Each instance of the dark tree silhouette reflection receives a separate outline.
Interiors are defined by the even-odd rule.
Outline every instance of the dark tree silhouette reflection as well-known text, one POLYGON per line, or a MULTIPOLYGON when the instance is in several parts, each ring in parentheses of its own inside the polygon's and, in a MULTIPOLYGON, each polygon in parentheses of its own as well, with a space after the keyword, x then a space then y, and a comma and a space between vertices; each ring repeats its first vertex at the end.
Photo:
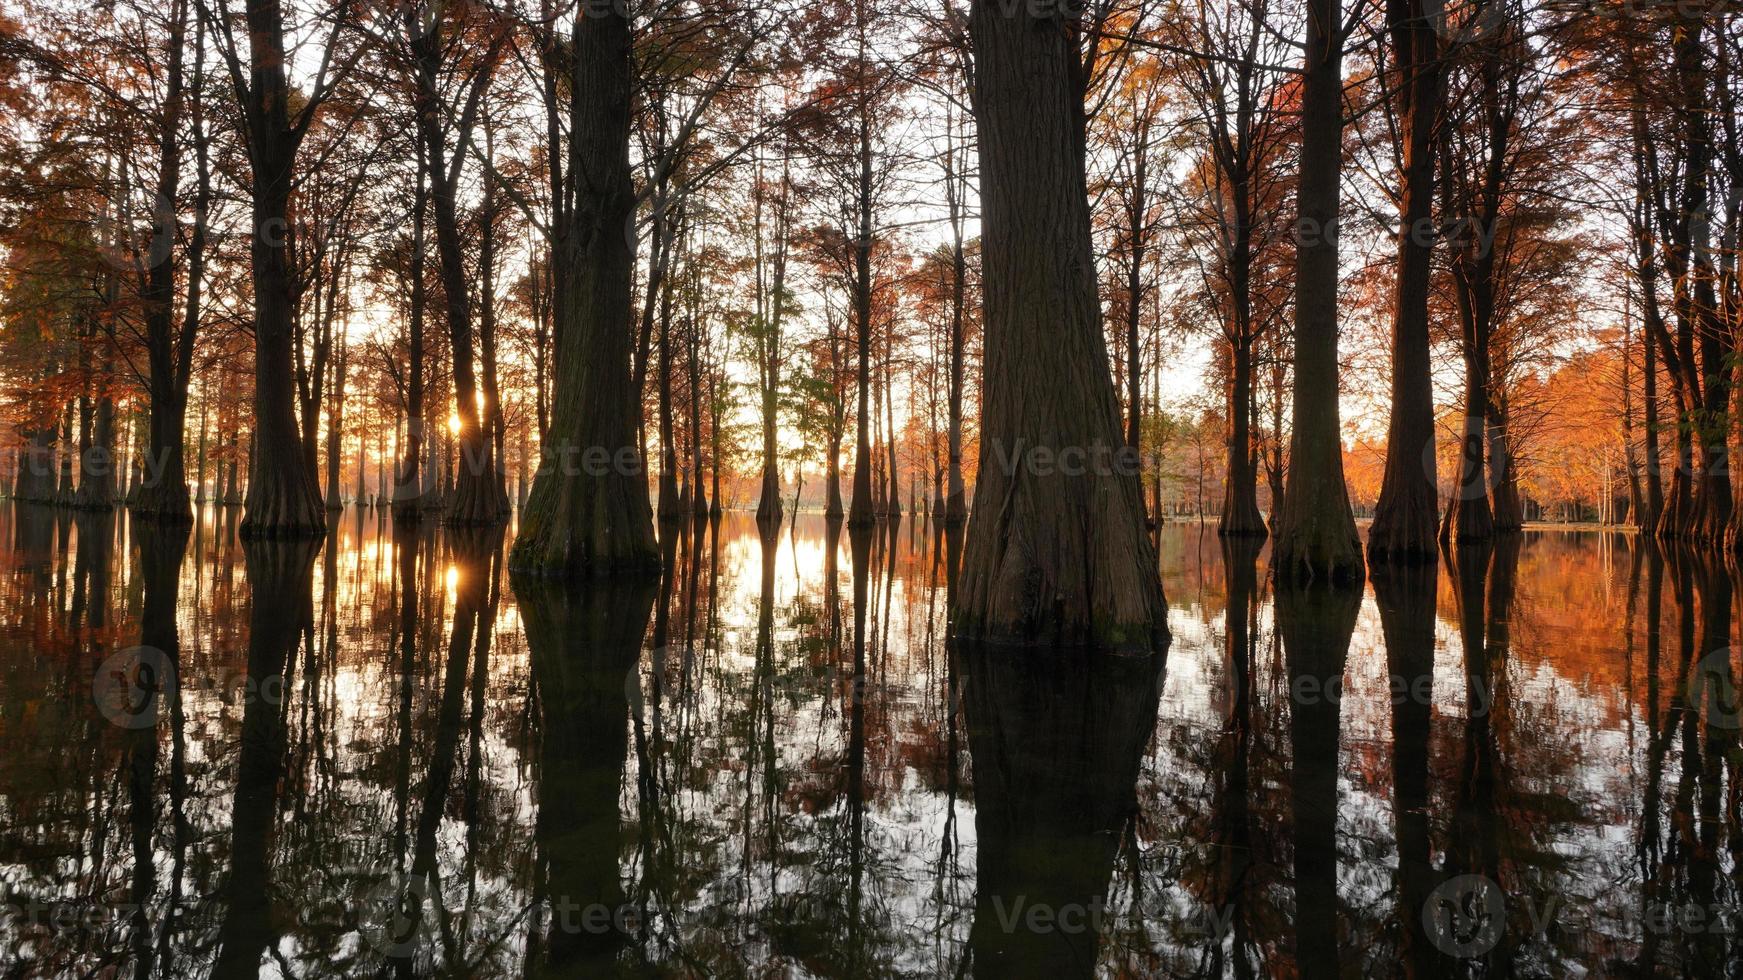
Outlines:
POLYGON ((1296 964, 1302 978, 1340 976, 1337 815, 1338 811, 1339 741, 1342 678, 1361 599, 1360 590, 1327 583, 1300 583, 1280 580, 1276 592, 1276 618, 1283 645, 1291 699, 1289 728, 1296 964))
MULTIPOLYGON (((231 860, 229 877, 223 888, 226 912, 219 930, 215 973, 221 976, 255 975, 276 941, 278 927, 272 909, 272 846, 287 748, 287 723, 281 705, 270 697, 246 698, 240 734, 238 772, 231 813, 231 860)), ((242 544, 251 592, 246 678, 256 685, 281 687, 297 662, 300 643, 313 625, 312 570, 321 541, 248 541, 242 544)))
POLYGON ((1390 564, 1375 567, 1372 582, 1381 624, 1392 693, 1392 818, 1398 856, 1396 915, 1400 938, 1400 970, 1406 977, 1431 977, 1445 967, 1424 928, 1421 914, 1433 889, 1432 844, 1429 814, 1436 610, 1439 570, 1437 563, 1390 564))
POLYGON ((513 581, 520 604, 538 699, 540 737, 536 837, 538 878, 535 890, 552 912, 543 935, 528 942, 527 963, 530 973, 555 976, 610 976, 634 931, 619 866, 621 781, 628 750, 627 723, 634 680, 658 587, 657 580, 638 577, 571 585, 518 576, 513 581))
POLYGON ((1095 971, 1101 936, 1112 921, 1104 903, 1118 845, 1137 810, 1135 788, 1141 755, 1154 728, 1164 656, 1125 657, 1079 651, 998 649, 966 645, 958 651, 961 694, 974 779, 977 888, 970 945, 974 974, 981 977, 1088 977, 1095 971))

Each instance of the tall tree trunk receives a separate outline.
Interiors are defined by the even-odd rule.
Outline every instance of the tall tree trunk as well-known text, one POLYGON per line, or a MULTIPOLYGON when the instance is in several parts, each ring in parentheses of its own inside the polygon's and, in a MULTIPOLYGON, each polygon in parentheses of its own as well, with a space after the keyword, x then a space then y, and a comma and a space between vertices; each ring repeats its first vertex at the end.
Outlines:
MULTIPOLYGON (((1459 477, 1447 512, 1445 540, 1469 544, 1487 539, 1495 530, 1484 465, 1490 448, 1489 428, 1496 420, 1492 417, 1490 340, 1493 330, 1493 254, 1478 243, 1460 243, 1453 261, 1453 275, 1462 335, 1465 384, 1459 477)), ((1504 468, 1491 471, 1504 477, 1504 468)))
POLYGON ((951 265, 952 272, 949 350, 948 421, 948 486, 944 516, 946 526, 958 526, 967 520, 968 509, 963 472, 963 402, 965 371, 964 344, 967 267, 962 226, 962 186, 955 171, 955 152, 953 147, 947 154, 947 188, 952 236, 951 265))
POLYGON ((406 422, 404 438, 400 443, 401 457, 395 468, 392 506, 396 520, 416 520, 422 509, 426 475, 424 471, 425 437, 425 350, 424 327, 427 302, 424 253, 427 205, 427 183, 419 140, 411 220, 412 228, 408 266, 409 284, 408 336, 409 363, 407 369, 405 408, 406 422))
POLYGON ((1655 343, 1649 332, 1644 332, 1642 340, 1643 435, 1644 503, 1636 523, 1643 533, 1650 534, 1654 532, 1664 507, 1658 408, 1658 369, 1655 343))
POLYGON ((711 518, 718 518, 723 512, 720 483, 722 451, 721 441, 722 435, 721 402, 718 396, 717 386, 719 375, 718 370, 710 370, 709 375, 710 434, 710 479, 711 483, 708 513, 711 518))
MULTIPOLYGON (((184 98, 183 53, 189 6, 185 0, 175 5, 165 77, 166 93, 160 122, 158 187, 144 300, 147 343, 149 416, 147 453, 158 472, 140 488, 132 507, 136 514, 179 523, 193 520, 185 471, 184 432, 194 339, 199 323, 210 179, 209 157, 199 101, 204 30, 196 31, 195 96, 192 119, 197 159, 197 196, 187 258, 186 306, 179 337, 174 324, 176 205, 181 167, 179 136, 184 98)), ((202 411, 199 471, 196 475, 202 499, 205 456, 205 417, 202 411)))
POLYGON ((673 297, 671 285, 662 285, 659 311, 657 355, 659 360, 657 403, 661 462, 658 477, 658 516, 662 521, 679 519, 681 513, 677 475, 677 460, 673 419, 672 392, 672 349, 671 332, 673 297))
POLYGON ((342 488, 340 484, 341 459, 343 447, 345 385, 348 359, 347 347, 342 341, 338 353, 333 362, 331 388, 328 399, 329 404, 326 437, 326 506, 329 511, 341 511, 344 505, 342 488))
POLYGON ((240 451, 239 435, 232 431, 228 442, 227 469, 220 500, 225 506, 238 506, 242 504, 241 490, 239 483, 239 467, 238 458, 240 451))
POLYGON ((194 491, 193 504, 203 504, 210 498, 205 487, 208 457, 208 420, 209 397, 202 397, 200 425, 197 447, 196 470, 193 481, 194 491))
POLYGON ((1285 576, 1358 583, 1365 575, 1359 541, 1345 485, 1340 432, 1337 293, 1339 276, 1337 232, 1342 158, 1342 42, 1340 0, 1307 0, 1306 65, 1302 88, 1302 139, 1299 170, 1296 269, 1294 420, 1285 503, 1274 547, 1274 564, 1285 576))
POLYGON ((1489 428, 1489 455, 1491 471, 1495 474, 1492 498, 1492 511, 1495 529, 1499 532, 1512 532, 1522 530, 1525 518, 1523 502, 1519 488, 1517 467, 1513 459, 1511 437, 1508 432, 1509 412, 1504 394, 1491 396, 1491 416, 1493 420, 1489 428))
POLYGON ((96 396, 91 419, 89 443, 81 451, 79 482, 73 501, 74 507, 84 510, 106 511, 114 508, 117 498, 117 467, 121 465, 116 443, 116 406, 108 386, 114 382, 113 337, 108 328, 103 331, 104 352, 101 358, 98 374, 102 388, 96 396))
MULTIPOLYGON (((457 526, 486 526, 501 523, 506 517, 490 433, 485 429, 474 349, 472 303, 458 213, 458 186, 475 122, 478 103, 491 75, 491 68, 479 68, 465 92, 465 104, 451 124, 460 148, 449 158, 439 104, 438 76, 442 67, 442 33, 439 26, 416 34, 411 47, 416 57, 419 87, 417 120, 425 165, 429 173, 430 202, 435 225, 439 270, 442 279, 450 343, 455 417, 459 418, 458 451, 452 495, 447 497, 446 523, 457 526)), ((493 63, 502 43, 498 34, 482 57, 486 65, 493 63)))
POLYGON ((1675 43, 1675 57, 1681 94, 1680 113, 1687 151, 1678 235, 1672 237, 1676 246, 1686 254, 1681 263, 1688 273, 1678 283, 1680 315, 1691 319, 1700 358, 1699 410, 1694 419, 1697 443, 1701 454, 1699 482, 1696 486, 1690 534, 1699 544, 1721 547, 1731 527, 1733 505, 1727 444, 1731 429, 1729 380, 1736 346, 1721 321, 1715 291, 1710 209, 1713 151, 1708 92, 1710 74, 1705 66, 1705 26, 1698 21, 1678 28, 1675 43))
POLYGON ((623 232, 636 209, 629 162, 632 78, 630 25, 624 10, 591 8, 576 17, 573 33, 573 91, 590 93, 590 97, 572 99, 568 172, 575 176, 574 205, 556 227, 556 278, 562 290, 557 311, 556 401, 544 466, 535 483, 513 551, 515 567, 552 574, 658 568, 658 552, 636 434, 639 396, 631 386, 633 244, 623 232))
POLYGON ((884 401, 888 434, 886 442, 887 452, 887 475, 888 497, 887 516, 893 521, 898 521, 902 513, 899 490, 899 465, 896 442, 896 431, 893 413, 893 371, 890 363, 893 359, 893 352, 886 351, 884 388, 885 392, 884 401))
POLYGON ((21 501, 36 503, 52 503, 55 497, 57 470, 55 448, 58 430, 55 422, 51 420, 48 425, 22 434, 28 442, 20 457, 14 496, 21 501))
MULTIPOLYGON (((88 447, 88 436, 75 439, 74 426, 74 404, 70 400, 65 407, 59 438, 54 442, 58 464, 58 480, 52 484, 53 496, 49 501, 58 505, 70 504, 75 489, 73 476, 75 459, 88 447)), ((87 402, 82 395, 79 401, 87 402)))
POLYGON ((1146 534, 1138 468, 1124 449, 1098 302, 1086 185, 1077 38, 1051 20, 1007 12, 993 0, 976 0, 969 19, 978 68, 973 102, 981 140, 986 356, 978 505, 969 520, 960 594, 953 616, 960 635, 984 640, 1138 650, 1166 644, 1166 609, 1153 546, 1146 534))
MULTIPOLYGON (((1236 329, 1237 342, 1230 348, 1230 374, 1227 402, 1229 425, 1224 503, 1218 529, 1221 535, 1265 537, 1267 530, 1257 503, 1257 473, 1254 465, 1252 424, 1253 352, 1249 329, 1243 326, 1236 329)), ((1233 302, 1244 305, 1245 298, 1238 292, 1233 302)))
POLYGON ((494 476, 491 505, 497 516, 496 522, 506 521, 510 511, 507 482, 506 421, 502 409, 498 367, 497 276, 497 216, 499 211, 494 150, 494 128, 487 122, 485 132, 487 157, 483 174, 484 200, 479 216, 479 267, 480 289, 478 325, 480 373, 479 382, 482 399, 480 426, 489 443, 494 476))
POLYGON ((876 505, 874 499, 870 404, 871 377, 870 372, 872 303, 871 259, 873 224, 872 157, 869 114, 870 82, 865 76, 867 50, 865 0, 856 0, 855 9, 858 31, 857 127, 859 172, 856 200, 858 224, 854 238, 853 300, 857 347, 858 401, 853 492, 848 517, 849 527, 867 527, 875 522, 876 505))
POLYGON ((284 42, 283 9, 275 0, 247 0, 250 84, 244 109, 252 174, 252 222, 251 253, 255 323, 254 448, 241 533, 244 538, 305 537, 325 534, 325 519, 314 475, 306 464, 295 412, 293 341, 296 289, 291 264, 293 227, 289 219, 289 202, 299 133, 292 130, 288 116, 291 94, 284 70, 288 60, 284 42))
POLYGON ((705 328, 700 318, 692 316, 688 339, 687 371, 689 386, 689 426, 692 457, 691 464, 691 514, 696 517, 705 517, 708 513, 708 495, 702 487, 704 457, 701 406, 702 400, 700 335, 705 328))
MULTIPOLYGON (((1433 392, 1429 346, 1429 298, 1434 232, 1432 228, 1437 129, 1441 124, 1440 47, 1427 0, 1386 0, 1387 22, 1396 67, 1398 108, 1403 130, 1402 185, 1399 204, 1398 263, 1391 338, 1392 388, 1385 471, 1367 546, 1370 559, 1429 563, 1437 559, 1437 484, 1433 392)), ((1473 524, 1463 531, 1478 531, 1473 524)))
POLYGON ((840 520, 844 513, 840 476, 841 439, 840 434, 832 434, 829 441, 826 466, 826 496, 825 517, 830 520, 840 520))
POLYGON ((776 205, 772 283, 765 290, 762 269, 761 176, 757 176, 757 276, 761 317, 759 341, 761 345, 760 384, 763 446, 762 477, 757 512, 757 521, 779 523, 782 517, 777 433, 786 285, 787 240, 789 235, 790 161, 784 148, 778 198, 776 205))
POLYGON ((1640 516, 1645 505, 1637 443, 1635 436, 1635 408, 1633 390, 1633 328, 1632 289, 1628 287, 1625 291, 1625 307, 1622 344, 1622 372, 1621 383, 1623 402, 1622 420, 1624 441, 1624 460, 1628 481, 1628 521, 1637 528, 1641 527, 1640 516))
POLYGON ((1494 530, 1488 487, 1485 478, 1484 461, 1488 447, 1489 393, 1489 366, 1486 330, 1467 330, 1465 360, 1466 379, 1458 482, 1454 489, 1447 516, 1447 541, 1468 543, 1488 538, 1494 530))

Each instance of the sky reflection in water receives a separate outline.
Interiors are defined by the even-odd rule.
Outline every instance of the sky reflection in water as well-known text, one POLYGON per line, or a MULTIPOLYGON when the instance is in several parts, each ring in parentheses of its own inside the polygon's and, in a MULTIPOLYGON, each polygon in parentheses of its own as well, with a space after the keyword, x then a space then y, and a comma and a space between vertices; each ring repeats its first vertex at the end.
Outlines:
POLYGON ((912 522, 857 539, 807 515, 768 540, 741 514, 669 537, 665 576, 575 589, 512 578, 502 566, 506 534, 396 528, 373 513, 345 512, 324 544, 243 545, 221 509, 187 533, 8 505, 0 508, 0 975, 272 975, 1180 976, 1718 974, 1737 965, 1739 721, 1732 677, 1732 615, 1743 581, 1714 561, 1644 549, 1630 537, 1547 533, 1372 582, 1360 597, 1272 589, 1260 554, 1195 525, 1165 527, 1161 550, 1175 640, 1163 661, 945 650, 945 613, 956 542, 912 522))

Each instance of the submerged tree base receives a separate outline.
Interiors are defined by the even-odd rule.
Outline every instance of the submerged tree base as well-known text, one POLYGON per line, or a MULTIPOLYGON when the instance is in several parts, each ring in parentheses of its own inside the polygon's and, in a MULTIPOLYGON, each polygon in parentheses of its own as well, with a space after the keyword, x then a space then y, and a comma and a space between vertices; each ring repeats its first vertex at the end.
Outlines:
POLYGON ((139 487, 128 506, 129 512, 136 517, 149 519, 165 525, 193 523, 193 509, 185 484, 177 480, 165 479, 154 484, 148 483, 139 487))
POLYGON ((638 573, 658 574, 660 559, 645 491, 637 491, 637 480, 606 477, 567 476, 554 473, 536 480, 510 558, 510 568, 517 573, 562 578, 638 573))
POLYGON ((309 493, 299 500, 285 494, 251 493, 238 534, 245 539, 263 540, 312 538, 324 536, 327 530, 324 511, 318 499, 309 493))
POLYGON ((1368 556, 1370 561, 1409 564, 1431 563, 1438 560, 1441 516, 1432 483, 1419 474, 1388 473, 1389 483, 1383 489, 1369 533, 1368 556))
POLYGON ((1272 564, 1279 580, 1300 583, 1319 582, 1347 586, 1359 585, 1365 580, 1366 572, 1360 541, 1353 523, 1346 518, 1337 520, 1285 522, 1276 535, 1272 564))

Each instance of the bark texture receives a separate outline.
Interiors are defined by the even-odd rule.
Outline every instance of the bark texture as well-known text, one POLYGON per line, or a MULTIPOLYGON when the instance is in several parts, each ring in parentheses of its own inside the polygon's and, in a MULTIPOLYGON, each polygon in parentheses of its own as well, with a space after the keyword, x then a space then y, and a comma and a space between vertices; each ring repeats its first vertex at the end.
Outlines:
POLYGON ((605 573, 624 568, 658 569, 658 554, 637 437, 637 395, 631 383, 631 358, 634 336, 631 284, 635 244, 626 233, 636 208, 628 154, 631 122, 631 31, 623 11, 589 8, 576 18, 574 30, 574 91, 591 93, 572 102, 568 169, 575 181, 574 204, 557 231, 556 253, 558 282, 556 400, 544 462, 530 496, 512 558, 514 567, 548 574, 605 573))
POLYGON ((1282 577, 1357 582, 1365 576, 1360 544, 1346 490, 1340 433, 1337 292, 1339 279, 1337 229, 1342 147, 1341 3, 1337 0, 1308 0, 1305 70, 1302 88, 1302 141, 1299 164, 1293 414, 1294 419, 1285 502, 1275 539, 1274 564, 1282 577))
POLYGON ((974 104, 981 142, 986 365, 977 501, 968 526, 961 592, 953 614, 958 632, 992 641, 1147 650, 1166 642, 1166 609, 1154 550, 1146 533, 1138 470, 1124 454, 1119 412, 1100 320, 1085 181, 1081 91, 1073 30, 983 1, 973 6, 969 26, 978 64, 974 104))
POLYGON ((1391 334, 1392 383, 1386 464, 1367 549, 1371 560, 1433 562, 1437 557, 1437 485, 1433 391, 1429 350, 1429 312, 1436 135, 1440 123, 1440 64, 1438 36, 1430 20, 1426 0, 1387 0, 1387 20, 1396 67, 1397 95, 1403 132, 1402 185, 1399 203, 1398 263, 1391 334))
POLYGON ((303 131, 292 128, 288 113, 291 94, 285 75, 286 56, 282 7, 273 0, 248 0, 246 11, 249 41, 250 80, 244 105, 252 183, 252 228, 251 247, 256 341, 253 450, 241 535, 246 538, 315 537, 325 533, 325 513, 314 473, 306 464, 294 407, 293 316, 296 307, 289 206, 294 160, 303 131))

